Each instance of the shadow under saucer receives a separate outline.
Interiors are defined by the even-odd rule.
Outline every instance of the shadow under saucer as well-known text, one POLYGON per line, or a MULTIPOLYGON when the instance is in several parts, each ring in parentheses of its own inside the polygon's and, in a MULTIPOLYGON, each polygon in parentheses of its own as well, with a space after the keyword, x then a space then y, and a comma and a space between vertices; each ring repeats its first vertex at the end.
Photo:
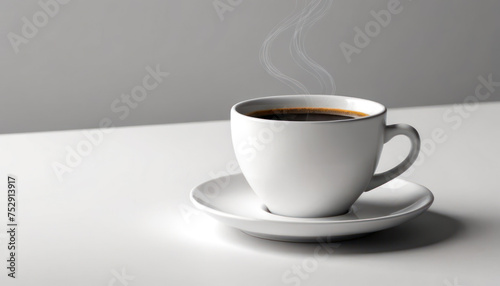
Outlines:
MULTIPOLYGON (((407 250, 431 245, 443 242, 456 236, 464 230, 464 224, 456 219, 446 215, 431 211, 427 211, 416 218, 412 220, 395 227, 367 235, 361 238, 334 243, 325 239, 318 242, 325 243, 331 243, 336 247, 335 254, 346 254, 377 253, 407 250)), ((317 247, 318 243, 304 243, 282 242, 253 237, 238 230, 223 225, 219 230, 224 233, 221 234, 230 242, 245 247, 249 247, 257 251, 264 251, 268 253, 284 253, 309 254, 317 247)))
POLYGON ((374 233, 360 239, 346 241, 342 243, 342 247, 337 250, 337 253, 355 254, 358 253, 373 253, 397 251, 412 249, 431 245, 443 242, 457 235, 464 230, 464 224, 458 220, 449 216, 435 212, 428 211, 414 219, 396 227, 374 233))

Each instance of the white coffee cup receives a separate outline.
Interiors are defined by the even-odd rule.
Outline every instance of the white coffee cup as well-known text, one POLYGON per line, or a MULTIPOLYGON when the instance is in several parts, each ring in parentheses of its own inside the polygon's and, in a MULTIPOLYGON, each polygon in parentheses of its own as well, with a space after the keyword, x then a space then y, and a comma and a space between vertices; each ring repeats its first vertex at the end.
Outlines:
POLYGON ((231 127, 232 139, 237 159, 243 174, 254 191, 268 209, 275 214, 294 217, 323 217, 345 214, 363 192, 368 191, 381 185, 400 175, 412 165, 418 156, 420 145, 419 133, 410 125, 404 124, 386 125, 386 108, 380 104, 366 99, 332 95, 287 95, 260 98, 244 101, 233 106, 231 110, 231 127), (251 112, 281 108, 292 108, 303 107, 333 108, 365 113, 367 116, 352 119, 331 121, 290 121, 265 119, 248 116, 251 112), (374 174, 384 144, 396 135, 405 135, 411 140, 411 149, 408 156, 397 166, 390 170, 380 174, 374 174))

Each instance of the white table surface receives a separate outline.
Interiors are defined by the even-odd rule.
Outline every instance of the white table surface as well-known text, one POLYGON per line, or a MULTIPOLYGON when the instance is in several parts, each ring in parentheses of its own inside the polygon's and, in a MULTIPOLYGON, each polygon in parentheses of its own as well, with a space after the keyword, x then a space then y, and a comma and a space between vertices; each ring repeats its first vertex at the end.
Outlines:
MULTIPOLYGON (((5 231, 6 223, 6 176, 11 173, 18 177, 19 186, 18 279, 8 278, 4 266, 0 271, 0 285, 291 285, 500 285, 500 102, 478 105, 476 110, 456 116, 451 106, 393 109, 388 112, 388 123, 408 123, 417 128, 429 151, 421 156, 415 168, 402 177, 426 186, 435 194, 435 202, 427 213, 398 227, 380 232, 361 239, 330 245, 334 252, 320 258, 314 255, 317 244, 285 243, 254 238, 222 225, 193 209, 188 194, 192 187, 218 174, 225 174, 228 163, 234 162, 228 121, 119 128, 108 134, 72 172, 63 175, 60 182, 52 168, 54 162, 64 163, 67 146, 74 148, 86 138, 81 130, 7 135, 0 135, 0 178, 2 193, 0 197, 0 257, 4 262, 7 256, 5 231), (432 132, 443 132, 446 140, 432 141, 432 132), (462 123, 443 119, 443 115, 461 119, 462 123), (295 267, 302 267, 301 277, 293 272, 295 267), (127 275, 126 280, 117 278, 122 271, 127 275), (304 263, 310 272, 303 272, 304 263)), ((405 138, 397 138, 385 146, 380 165, 385 170, 399 161, 410 146, 405 138)))

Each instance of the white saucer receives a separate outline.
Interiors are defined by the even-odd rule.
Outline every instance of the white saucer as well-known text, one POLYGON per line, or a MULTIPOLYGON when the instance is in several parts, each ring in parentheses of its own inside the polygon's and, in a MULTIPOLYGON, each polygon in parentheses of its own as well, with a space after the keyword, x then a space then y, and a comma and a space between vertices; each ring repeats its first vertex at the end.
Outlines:
POLYGON ((284 241, 303 242, 332 241, 336 241, 354 238, 373 232, 396 226, 417 216, 429 208, 433 201, 433 195, 426 187, 400 179, 396 179, 362 195, 345 215, 320 218, 294 218, 271 214, 253 192, 242 174, 236 174, 210 180, 194 188, 190 195, 191 200, 196 207, 224 224, 241 230, 250 235, 267 239, 284 241))

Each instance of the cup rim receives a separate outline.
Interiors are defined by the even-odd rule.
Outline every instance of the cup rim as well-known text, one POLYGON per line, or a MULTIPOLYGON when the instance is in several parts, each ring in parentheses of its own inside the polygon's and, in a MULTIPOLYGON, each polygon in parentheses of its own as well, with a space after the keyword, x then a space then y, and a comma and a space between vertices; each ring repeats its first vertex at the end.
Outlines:
POLYGON ((238 112, 238 108, 245 104, 255 101, 270 99, 274 99, 280 97, 286 98, 284 97, 294 98, 307 96, 320 97, 332 97, 362 101, 375 105, 381 108, 381 111, 363 117, 347 119, 338 120, 312 121, 287 121, 288 123, 293 124, 317 124, 350 122, 354 122, 358 121, 371 119, 386 114, 387 108, 382 104, 375 101, 357 97, 337 95, 319 94, 296 94, 294 95, 279 95, 267 96, 245 100, 237 103, 232 106, 231 110, 231 114, 237 114, 251 120, 258 122, 263 122, 276 121, 274 120, 265 119, 249 116, 239 111, 238 112))

